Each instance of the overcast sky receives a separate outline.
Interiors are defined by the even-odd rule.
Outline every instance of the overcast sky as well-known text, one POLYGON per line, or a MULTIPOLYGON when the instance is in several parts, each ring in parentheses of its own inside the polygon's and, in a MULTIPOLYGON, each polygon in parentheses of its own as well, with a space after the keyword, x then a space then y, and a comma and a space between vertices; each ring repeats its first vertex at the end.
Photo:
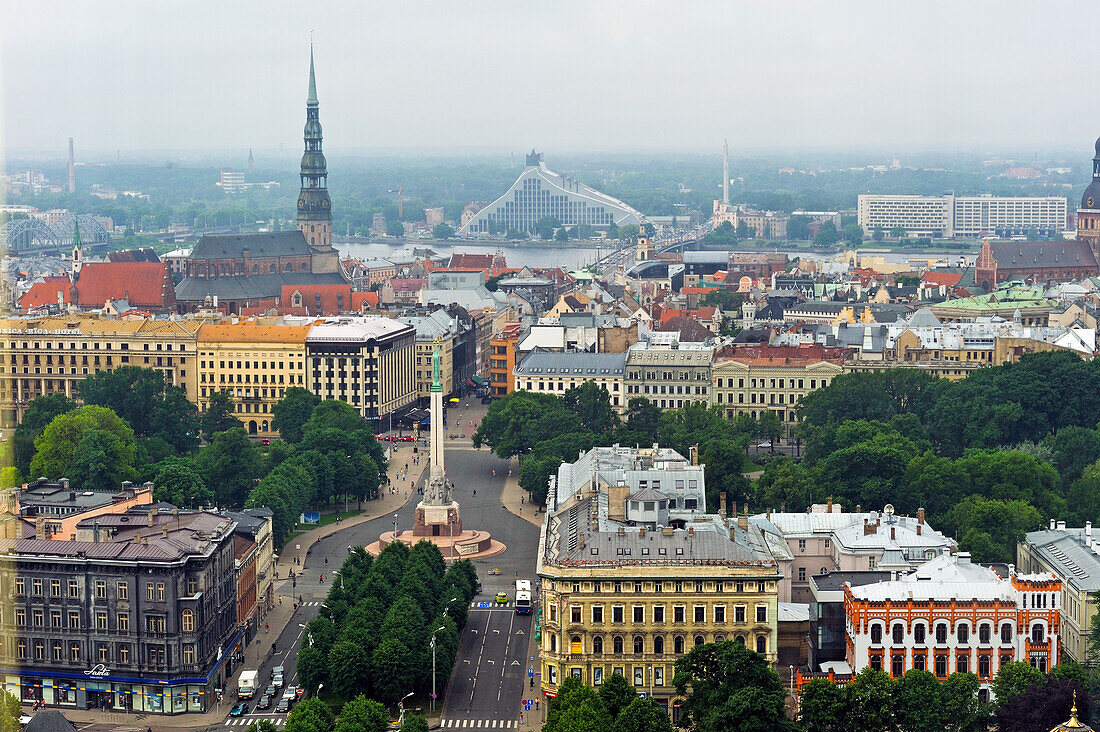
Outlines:
POLYGON ((0 4, 0 94, 3 146, 9 153, 63 151, 70 135, 82 152, 183 151, 300 148, 306 91, 310 32, 313 28, 325 149, 449 151, 542 149, 621 151, 718 149, 727 136, 733 153, 763 149, 1000 150, 1080 149, 1087 159, 1100 129, 1100 98, 1094 80, 1098 59, 1095 6, 1088 2, 981 1, 825 2, 582 1, 389 0, 273 2, 269 0, 8 1, 0 4))

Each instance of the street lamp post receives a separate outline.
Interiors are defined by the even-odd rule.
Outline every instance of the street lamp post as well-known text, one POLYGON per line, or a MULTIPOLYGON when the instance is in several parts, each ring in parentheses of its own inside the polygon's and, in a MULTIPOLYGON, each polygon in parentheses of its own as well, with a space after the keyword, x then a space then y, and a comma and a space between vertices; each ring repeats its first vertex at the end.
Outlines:
POLYGON ((394 540, 397 540, 398 536, 398 515, 399 514, 395 513, 393 519, 394 517, 394 540))
POLYGON ((398 704, 399 708, 399 719, 396 726, 400 727, 403 726, 405 709, 404 708, 404 701, 413 695, 413 692, 409 692, 400 700, 398 704))
POLYGON ((431 707, 432 712, 434 713, 434 709, 436 697, 436 642, 435 637, 438 632, 445 630, 445 626, 441 626, 433 632, 431 637, 430 646, 432 653, 432 684, 431 707))

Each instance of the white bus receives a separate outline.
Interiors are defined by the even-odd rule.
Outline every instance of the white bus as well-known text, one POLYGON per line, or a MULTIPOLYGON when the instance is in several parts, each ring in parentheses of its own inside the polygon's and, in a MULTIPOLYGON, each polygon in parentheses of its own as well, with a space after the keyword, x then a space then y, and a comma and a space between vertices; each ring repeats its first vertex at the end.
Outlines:
POLYGON ((531 582, 528 580, 516 580, 516 612, 519 614, 530 614, 532 606, 532 601, 531 582))

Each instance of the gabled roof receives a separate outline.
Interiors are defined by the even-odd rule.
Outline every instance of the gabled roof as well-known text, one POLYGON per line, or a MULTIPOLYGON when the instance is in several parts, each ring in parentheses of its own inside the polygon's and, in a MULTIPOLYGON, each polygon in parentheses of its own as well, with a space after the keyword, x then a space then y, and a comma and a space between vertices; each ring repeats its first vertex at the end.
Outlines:
POLYGON ((175 288, 175 299, 186 302, 201 302, 208 296, 217 296, 223 300, 254 300, 280 297, 284 285, 306 286, 313 285, 342 285, 347 283, 340 273, 317 274, 306 272, 294 272, 292 273, 277 273, 247 276, 202 277, 186 277, 175 288))
POLYGON ((189 259, 196 260, 238 259, 243 257, 244 249, 249 250, 249 258, 293 256, 309 256, 310 249, 302 233, 297 230, 292 231, 245 234, 203 235, 192 250, 189 259))
POLYGON ((173 306, 175 302, 175 294, 168 264, 156 262, 103 262, 83 264, 75 286, 77 294, 76 304, 81 307, 102 307, 108 300, 125 299, 133 306, 159 309, 173 306))
POLYGON ((352 301, 350 284, 310 284, 283 285, 280 294, 280 304, 284 306, 299 307, 304 307, 310 315, 334 315, 348 312, 351 308, 352 301), (300 302, 295 301, 295 296, 299 296, 300 302))
POLYGON ((59 304, 59 292, 61 303, 68 304, 70 300, 70 294, 69 290, 71 283, 67 276, 51 276, 46 278, 41 282, 35 282, 31 287, 18 301, 18 307, 22 309, 27 310, 59 304))
POLYGON ((964 272, 955 272, 937 271, 929 270, 924 273, 921 278, 921 282, 936 285, 941 285, 949 288, 958 285, 963 276, 964 272))
POLYGON ((703 342, 714 336, 711 331, 694 320, 681 316, 671 318, 654 329, 665 332, 678 332, 680 342, 703 342))

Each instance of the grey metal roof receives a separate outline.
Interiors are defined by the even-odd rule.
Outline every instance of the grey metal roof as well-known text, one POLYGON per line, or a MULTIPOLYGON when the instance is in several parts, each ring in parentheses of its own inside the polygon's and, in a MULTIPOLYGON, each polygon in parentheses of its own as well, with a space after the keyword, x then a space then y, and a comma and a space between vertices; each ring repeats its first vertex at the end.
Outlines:
POLYGON ((208 296, 217 296, 221 299, 228 300, 254 299, 280 297, 283 285, 297 286, 347 284, 341 273, 321 273, 297 272, 295 273, 276 273, 246 276, 242 275, 203 278, 193 277, 185 277, 175 288, 177 301, 201 302, 208 296))
POLYGON ((195 245, 188 259, 195 260, 237 259, 242 257, 245 249, 249 250, 250 258, 290 256, 307 256, 311 253, 302 231, 292 231, 245 234, 203 235, 195 245))
POLYGON ((836 571, 818 575, 814 575, 809 579, 819 590, 826 591, 841 590, 846 583, 854 587, 889 580, 892 573, 887 571, 867 570, 860 571, 836 571))
MULTIPOLYGON (((1100 590, 1100 556, 1084 544, 1084 528, 1048 529, 1026 533, 1025 543, 1031 546, 1032 553, 1038 555, 1064 581, 1078 589, 1090 592, 1100 590)), ((1092 535, 1100 539, 1100 530, 1092 535)))
POLYGON ((1028 268, 1032 269, 1077 266, 1095 266, 1097 262, 1087 242, 1076 240, 1063 240, 1061 241, 1035 241, 1031 242, 991 241, 990 246, 999 269, 1028 268))
POLYGON ((627 353, 559 353, 539 350, 535 350, 524 358, 515 368, 514 373, 518 375, 592 377, 623 376, 627 353))

